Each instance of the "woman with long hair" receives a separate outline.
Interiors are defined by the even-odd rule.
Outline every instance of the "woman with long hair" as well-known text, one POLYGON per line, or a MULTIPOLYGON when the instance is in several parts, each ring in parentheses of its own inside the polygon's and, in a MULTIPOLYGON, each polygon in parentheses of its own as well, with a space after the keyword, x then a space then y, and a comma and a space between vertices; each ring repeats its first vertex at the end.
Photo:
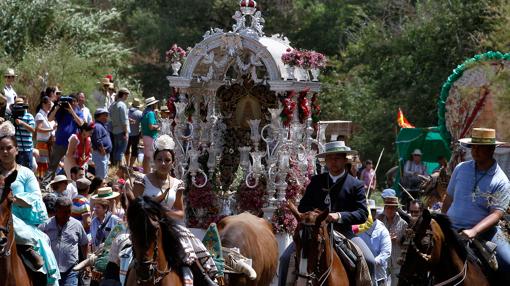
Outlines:
POLYGON ((64 160, 64 169, 67 177, 70 178, 70 172, 71 168, 75 166, 82 167, 88 162, 91 157, 91 138, 92 132, 94 128, 94 123, 85 123, 79 128, 77 133, 72 135, 69 139, 69 143, 66 154, 64 160))
POLYGON ((42 178, 48 169, 49 158, 50 150, 53 139, 53 132, 56 126, 54 121, 48 121, 48 114, 52 106, 52 102, 50 98, 43 92, 41 95, 41 100, 36 111, 37 113, 35 117, 36 127, 36 148, 39 152, 39 156, 37 159, 37 177, 42 178))

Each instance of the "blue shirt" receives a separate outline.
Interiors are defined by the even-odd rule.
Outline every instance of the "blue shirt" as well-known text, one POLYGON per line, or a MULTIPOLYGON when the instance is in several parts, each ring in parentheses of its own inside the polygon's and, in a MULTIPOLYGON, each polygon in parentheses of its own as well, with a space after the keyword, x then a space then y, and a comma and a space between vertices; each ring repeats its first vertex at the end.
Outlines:
MULTIPOLYGON (((55 116, 55 120, 58 125, 55 137, 56 137, 55 142, 58 145, 62 146, 67 147, 69 142, 68 141, 72 134, 77 133, 78 129, 78 125, 73 118, 73 117, 69 111, 63 109, 59 109, 55 116)), ((78 108, 74 110, 78 117, 84 119, 81 111, 78 108)))
MULTIPOLYGON (((24 126, 20 125, 16 125, 15 131, 15 135, 19 151, 32 151, 33 149, 32 132, 29 132, 24 126)), ((25 111, 25 113, 22 118, 18 118, 23 121, 33 128, 35 128, 35 121, 33 115, 25 111)))
POLYGON ((387 278, 386 268, 387 269, 389 260, 391 256, 392 246, 390 235, 388 230, 382 222, 378 220, 375 220, 371 227, 366 231, 360 234, 359 237, 364 241, 371 251, 375 258, 375 273, 377 281, 382 280, 387 278))
POLYGON ((71 217, 70 217, 68 222, 63 226, 58 225, 54 216, 48 222, 40 225, 39 228, 47 234, 51 241, 51 247, 56 258, 60 272, 62 273, 66 272, 78 263, 79 255, 79 246, 83 246, 88 244, 88 238, 81 222, 71 217))
POLYGON ((487 172, 475 171, 475 162, 472 160, 466 162, 462 162, 455 168, 448 186, 448 195, 454 199, 447 213, 450 218, 455 229, 470 229, 473 227, 495 210, 500 210, 505 212, 510 202, 510 183, 506 175, 496 162, 487 172))
POLYGON ((106 127, 102 122, 96 121, 96 122, 91 138, 92 144, 92 148, 95 150, 100 150, 100 147, 103 146, 106 152, 106 153, 110 153, 112 149, 112 143, 109 132, 107 131, 106 127))
POLYGON ((130 123, 130 136, 139 136, 140 132, 140 123, 143 115, 142 111, 137 108, 133 107, 132 107, 130 108, 129 109, 128 116, 132 121, 133 119, 134 123, 130 123))
POLYGON ((106 216, 111 215, 110 219, 108 221, 102 231, 104 233, 99 236, 102 238, 102 241, 99 240, 98 233, 99 229, 103 223, 105 221, 100 221, 97 217, 94 217, 91 222, 90 231, 90 232, 92 239, 91 243, 92 242, 93 249, 94 251, 94 247, 98 247, 108 236, 111 231, 121 220, 119 217, 110 212, 105 215, 105 216, 104 220, 108 217, 106 216))

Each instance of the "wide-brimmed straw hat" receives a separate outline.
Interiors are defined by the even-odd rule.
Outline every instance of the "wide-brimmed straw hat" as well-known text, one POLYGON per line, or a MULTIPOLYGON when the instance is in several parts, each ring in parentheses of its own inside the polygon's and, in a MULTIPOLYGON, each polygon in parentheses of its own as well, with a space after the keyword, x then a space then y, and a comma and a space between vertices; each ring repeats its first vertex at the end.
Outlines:
POLYGON ((411 154, 411 155, 415 155, 422 156, 423 154, 420 149, 415 149, 411 154))
POLYGON ((65 182, 69 183, 72 181, 68 179, 67 178, 65 175, 57 175, 50 183, 49 185, 51 185, 61 182, 65 182))
POLYGON ((154 98, 156 97, 150 97, 146 99, 145 100, 145 105, 148 106, 155 104, 159 102, 160 101, 154 98))
POLYGON ((326 155, 335 154, 357 154, 357 151, 351 149, 350 147, 346 146, 344 141, 332 141, 334 142, 329 142, 325 144, 324 152, 317 154, 317 157, 322 158, 328 156, 326 155))
POLYGON ((131 104, 131 106, 136 108, 140 108, 141 104, 140 100, 138 98, 134 98, 131 104))
POLYGON ((392 197, 388 197, 384 198, 384 206, 400 206, 399 200, 398 197, 396 197, 390 196, 392 197))
POLYGON ((110 187, 105 187, 97 189, 97 194, 91 196, 91 198, 95 200, 98 199, 103 199, 107 200, 109 199, 113 199, 120 195, 118 192, 114 192, 112 188, 110 187))
POLYGON ((17 76, 14 70, 15 69, 9 68, 7 68, 4 73, 4 77, 12 76, 16 77, 17 76))
POLYGON ((473 128, 470 138, 463 138, 458 140, 459 142, 467 147, 469 147, 472 145, 502 145, 507 143, 505 142, 497 141, 496 138, 496 131, 495 129, 485 128, 473 128))

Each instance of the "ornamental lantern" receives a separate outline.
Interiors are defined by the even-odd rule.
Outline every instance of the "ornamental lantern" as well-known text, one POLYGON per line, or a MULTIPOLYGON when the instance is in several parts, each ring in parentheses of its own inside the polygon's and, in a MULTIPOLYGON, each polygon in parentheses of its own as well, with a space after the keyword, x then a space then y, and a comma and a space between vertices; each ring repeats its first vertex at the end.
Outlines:
POLYGON ((239 6, 240 4, 240 11, 245 15, 252 15, 256 12, 256 8, 257 4, 256 1, 252 0, 241 0, 239 6))

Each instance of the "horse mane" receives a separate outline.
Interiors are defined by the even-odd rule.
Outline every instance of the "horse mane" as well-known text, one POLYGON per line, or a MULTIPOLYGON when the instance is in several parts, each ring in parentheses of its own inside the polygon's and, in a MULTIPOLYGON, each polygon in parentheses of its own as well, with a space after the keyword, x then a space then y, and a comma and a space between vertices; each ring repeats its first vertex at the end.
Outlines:
POLYGON ((461 239, 457 232, 453 228, 450 220, 447 215, 440 213, 431 213, 431 217, 435 220, 440 227, 445 237, 445 240, 452 245, 461 259, 464 260, 468 257, 468 252, 467 248, 465 244, 461 239))
POLYGON ((167 209, 150 197, 146 196, 137 198, 129 204, 127 211, 128 224, 131 231, 131 236, 144 244, 145 248, 149 247, 151 241, 156 239, 156 232, 149 220, 149 217, 157 217, 162 235, 163 247, 166 258, 171 267, 178 267, 182 263, 179 258, 183 257, 184 251, 179 240, 180 238, 177 228, 178 223, 166 214, 167 209))

